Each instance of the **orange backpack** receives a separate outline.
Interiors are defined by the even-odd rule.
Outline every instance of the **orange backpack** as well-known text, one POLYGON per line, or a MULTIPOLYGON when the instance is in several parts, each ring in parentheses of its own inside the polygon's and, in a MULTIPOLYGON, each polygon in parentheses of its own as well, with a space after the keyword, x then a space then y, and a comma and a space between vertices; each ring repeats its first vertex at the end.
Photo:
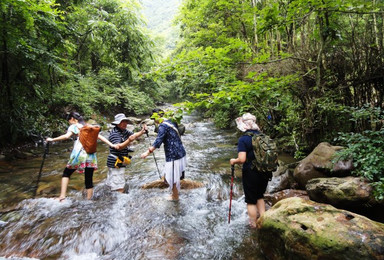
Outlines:
POLYGON ((79 135, 79 139, 85 151, 89 154, 95 153, 97 148, 97 141, 99 133, 101 130, 100 126, 96 125, 86 125, 81 128, 80 129, 79 135))

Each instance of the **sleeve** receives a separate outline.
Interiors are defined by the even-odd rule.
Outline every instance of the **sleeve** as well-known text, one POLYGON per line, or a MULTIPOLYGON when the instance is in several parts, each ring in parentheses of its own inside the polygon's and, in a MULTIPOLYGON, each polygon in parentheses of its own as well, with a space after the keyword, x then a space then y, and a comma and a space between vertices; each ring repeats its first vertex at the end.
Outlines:
POLYGON ((238 152, 247 152, 246 143, 246 141, 245 136, 243 136, 239 138, 238 145, 238 152))
POLYGON ((77 124, 73 124, 69 126, 67 132, 71 132, 77 135, 79 132, 79 130, 77 126, 75 125, 77 124))
POLYGON ((166 134, 166 126, 165 128, 164 124, 160 124, 159 127, 158 134, 156 139, 153 144, 153 145, 155 148, 159 148, 163 142, 166 134))

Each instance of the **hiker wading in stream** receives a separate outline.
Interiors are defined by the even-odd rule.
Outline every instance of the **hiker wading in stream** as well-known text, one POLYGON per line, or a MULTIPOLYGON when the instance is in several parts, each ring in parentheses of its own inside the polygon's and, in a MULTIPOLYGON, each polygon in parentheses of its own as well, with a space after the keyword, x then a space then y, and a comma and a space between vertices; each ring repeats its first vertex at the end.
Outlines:
MULTIPOLYGON (((80 173, 84 173, 85 177, 85 181, 86 195, 87 199, 91 199, 93 195, 93 174, 97 167, 97 159, 96 152, 89 154, 85 151, 78 137, 80 130, 85 124, 83 117, 77 112, 72 112, 66 117, 70 125, 68 129, 66 134, 59 136, 55 138, 47 138, 46 141, 51 142, 59 141, 69 139, 72 135, 76 135, 77 137, 75 141, 73 149, 71 153, 70 158, 64 171, 62 176, 61 187, 61 191, 60 195, 57 199, 62 202, 66 197, 66 193, 69 182, 70 177, 76 170, 80 173)), ((105 143, 111 147, 116 147, 104 137, 100 133, 97 138, 105 143)))
POLYGON ((145 158, 151 153, 153 153, 156 148, 160 148, 160 147, 163 142, 164 146, 165 157, 166 161, 164 171, 165 179, 164 181, 169 185, 169 189, 172 193, 170 200, 177 201, 179 198, 180 184, 180 180, 184 178, 184 172, 187 164, 186 157, 186 152, 182 143, 177 124, 163 117, 165 113, 159 109, 155 109, 150 119, 154 119, 156 124, 159 124, 158 133, 157 137, 153 144, 147 149, 149 150, 141 154, 141 158, 145 158))
POLYGON ((116 148, 112 147, 110 149, 110 153, 107 159, 108 174, 107 179, 107 184, 111 189, 113 191, 117 191, 123 193, 125 184, 125 171, 126 165, 130 164, 130 158, 128 155, 129 150, 128 145, 135 140, 141 136, 146 132, 147 128, 145 124, 142 127, 141 131, 134 133, 131 131, 127 130, 127 124, 131 121, 122 113, 115 115, 115 120, 111 123, 116 126, 112 130, 109 137, 110 142, 116 145, 116 148))
POLYGON ((255 229, 258 215, 262 215, 265 211, 264 193, 265 193, 268 182, 268 178, 266 175, 259 173, 257 169, 252 169, 252 162, 255 158, 252 143, 252 137, 245 134, 249 132, 256 134, 260 133, 259 127, 256 123, 256 117, 249 113, 247 113, 236 119, 237 128, 244 133, 239 139, 237 148, 239 157, 230 159, 230 165, 243 164, 242 171, 242 177, 243 187, 249 220, 250 227, 255 229))

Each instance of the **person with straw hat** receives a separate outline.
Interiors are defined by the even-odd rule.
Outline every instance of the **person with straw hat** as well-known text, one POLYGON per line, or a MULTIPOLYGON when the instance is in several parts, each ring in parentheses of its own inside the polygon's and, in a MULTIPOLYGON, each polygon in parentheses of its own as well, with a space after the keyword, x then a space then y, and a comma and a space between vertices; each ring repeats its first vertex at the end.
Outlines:
POLYGON ((249 220, 250 227, 255 228, 258 215, 262 215, 265 211, 264 193, 265 193, 268 182, 268 178, 264 175, 257 172, 257 169, 252 169, 252 162, 255 158, 252 143, 252 136, 246 133, 260 134, 260 129, 256 122, 256 117, 250 113, 246 113, 242 116, 237 118, 236 121, 237 128, 244 133, 239 139, 237 148, 238 152, 237 158, 230 159, 230 165, 243 164, 242 171, 242 179, 243 187, 249 220))

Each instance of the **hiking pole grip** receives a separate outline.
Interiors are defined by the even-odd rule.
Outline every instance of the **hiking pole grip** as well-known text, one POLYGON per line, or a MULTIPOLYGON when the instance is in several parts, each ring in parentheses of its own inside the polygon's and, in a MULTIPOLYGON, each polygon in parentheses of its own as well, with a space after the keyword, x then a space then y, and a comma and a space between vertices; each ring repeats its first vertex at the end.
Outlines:
POLYGON ((230 200, 229 209, 228 220, 228 224, 230 223, 231 215, 232 198, 233 190, 234 173, 234 165, 231 165, 231 178, 230 193, 230 200))

